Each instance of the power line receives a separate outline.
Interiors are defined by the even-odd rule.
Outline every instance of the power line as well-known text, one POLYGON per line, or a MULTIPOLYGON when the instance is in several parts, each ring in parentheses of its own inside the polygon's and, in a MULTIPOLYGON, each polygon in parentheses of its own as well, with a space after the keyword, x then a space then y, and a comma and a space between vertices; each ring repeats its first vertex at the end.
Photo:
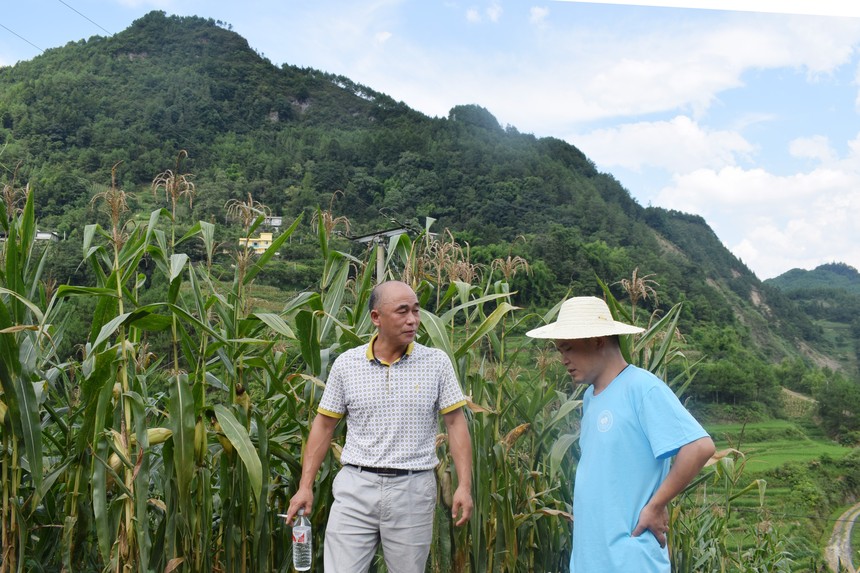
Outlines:
POLYGON ((44 51, 43 49, 37 46, 30 41, 1 23, 0 22, 0 27, 1 27, 22 40, 29 44, 43 53, 44 51))
POLYGON ((76 13, 108 34, 111 35, 112 33, 99 24, 88 17, 73 7, 63 0, 58 0, 59 2, 67 7, 76 13))

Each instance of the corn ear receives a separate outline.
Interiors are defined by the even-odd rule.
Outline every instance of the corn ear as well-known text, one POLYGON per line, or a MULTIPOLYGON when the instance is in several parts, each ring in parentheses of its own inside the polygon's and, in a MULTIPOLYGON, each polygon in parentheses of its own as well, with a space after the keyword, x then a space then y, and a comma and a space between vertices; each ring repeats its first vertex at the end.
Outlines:
POLYGON ((108 460, 109 465, 114 472, 119 473, 122 466, 122 462, 119 456, 115 453, 111 453, 108 460))
POLYGON ((508 451, 513 446, 523 433, 524 433, 530 428, 531 424, 529 423, 524 423, 519 425, 512 430, 503 438, 503 443, 508 451))
POLYGON ((232 444, 229 440, 225 435, 221 426, 217 419, 213 417, 212 422, 213 427, 216 433, 216 436, 223 449, 226 454, 231 455, 234 449, 232 444))
MULTIPOLYGON (((172 429, 157 427, 147 429, 147 438, 149 446, 157 445, 163 443, 172 436, 172 429)), ((131 445, 133 446, 137 444, 137 436, 136 433, 131 435, 130 440, 131 445)))
POLYGON ((117 430, 111 429, 110 432, 113 442, 116 453, 121 454, 123 457, 128 458, 128 450, 127 446, 123 437, 117 430))
POLYGON ((156 427, 147 429, 147 438, 150 446, 163 443, 172 436, 173 432, 167 428, 156 427))
POLYGON ((246 415, 250 414, 251 405, 251 401, 250 394, 241 384, 237 384, 236 388, 236 392, 235 403, 242 407, 246 415))
POLYGON ((202 465, 205 458, 205 453, 207 449, 207 431, 202 419, 199 419, 195 425, 194 444, 195 457, 196 457, 198 465, 202 465))

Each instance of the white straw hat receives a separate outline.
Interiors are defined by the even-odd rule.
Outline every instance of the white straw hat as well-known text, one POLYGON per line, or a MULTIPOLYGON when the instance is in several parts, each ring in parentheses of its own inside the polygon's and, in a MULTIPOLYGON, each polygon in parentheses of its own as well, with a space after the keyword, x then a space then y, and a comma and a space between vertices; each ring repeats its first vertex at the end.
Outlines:
POLYGON ((614 320, 605 301, 596 297, 587 296, 568 299, 562 304, 556 321, 541 327, 529 331, 525 334, 532 338, 561 340, 590 338, 643 332, 645 329, 614 320))

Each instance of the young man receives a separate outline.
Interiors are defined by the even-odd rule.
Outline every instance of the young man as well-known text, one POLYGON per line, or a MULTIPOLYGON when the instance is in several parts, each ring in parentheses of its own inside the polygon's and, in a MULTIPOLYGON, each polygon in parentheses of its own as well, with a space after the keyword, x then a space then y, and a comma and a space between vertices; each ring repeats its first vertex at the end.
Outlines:
POLYGON ((433 468, 439 463, 434 450, 440 412, 444 418, 449 438, 449 446, 458 476, 458 487, 453 497, 452 517, 458 527, 468 522, 472 512, 471 481, 472 449, 466 420, 462 408, 466 403, 451 363, 445 353, 414 342, 420 320, 418 299, 406 283, 391 281, 376 286, 369 297, 370 317, 378 331, 368 344, 347 351, 334 361, 307 443, 298 491, 291 500, 286 519, 289 523, 300 508, 309 516, 313 505, 313 481, 328 450, 338 421, 345 416, 347 424, 346 442, 341 455, 342 468, 333 484, 334 501, 328 520, 325 537, 324 562, 325 571, 351 573, 367 571, 380 541, 389 571, 424 573, 432 538, 433 515, 436 504, 436 483, 433 468))
POLYGON ((618 335, 639 333, 644 329, 613 320, 605 301, 595 297, 575 297, 564 302, 556 322, 527 332, 529 337, 554 340, 563 362, 575 383, 588 385, 583 397, 580 443, 581 456, 575 473, 573 546, 570 573, 670 573, 670 562, 666 544, 668 528, 668 503, 688 485, 715 451, 712 440, 664 382, 647 371, 629 364, 624 360, 619 345, 618 335))

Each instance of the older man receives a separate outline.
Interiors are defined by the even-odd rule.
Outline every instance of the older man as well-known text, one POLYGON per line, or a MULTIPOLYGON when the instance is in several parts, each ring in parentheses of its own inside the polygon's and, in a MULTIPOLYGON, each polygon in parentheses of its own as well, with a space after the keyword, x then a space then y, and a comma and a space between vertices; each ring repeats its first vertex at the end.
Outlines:
POLYGON ((581 455, 575 475, 573 548, 570 567, 571 573, 670 573, 670 562, 666 544, 668 528, 667 504, 688 485, 715 451, 712 440, 664 382, 649 372, 627 363, 620 350, 619 336, 637 333, 644 329, 613 320, 605 301, 595 297, 575 297, 564 302, 556 322, 527 332, 533 338, 553 339, 564 364, 575 383, 589 385, 584 394, 580 439, 581 455))
POLYGON ((340 458, 343 465, 333 484, 334 501, 326 527, 324 557, 325 571, 350 573, 367 571, 380 541, 389 571, 423 573, 431 545, 436 492, 434 467, 438 464, 435 449, 439 413, 444 419, 459 483, 453 497, 452 517, 458 527, 468 521, 472 513, 471 482, 472 449, 463 407, 466 403, 450 360, 444 352, 415 343, 420 320, 418 299, 408 284, 392 280, 375 286, 369 299, 370 317, 378 331, 368 344, 347 351, 334 361, 307 443, 299 489, 291 500, 287 516, 289 522, 300 508, 309 515, 313 504, 312 486, 340 418, 347 418, 346 442, 340 458))

